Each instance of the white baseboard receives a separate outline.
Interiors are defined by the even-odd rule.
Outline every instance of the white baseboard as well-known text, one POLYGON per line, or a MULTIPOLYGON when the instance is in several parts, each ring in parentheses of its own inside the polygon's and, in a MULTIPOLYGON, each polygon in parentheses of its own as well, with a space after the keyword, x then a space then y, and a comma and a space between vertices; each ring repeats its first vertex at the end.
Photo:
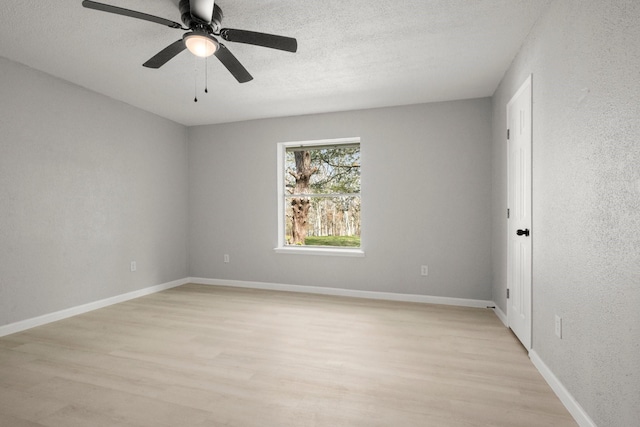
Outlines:
POLYGON ((532 362, 573 417, 580 427, 597 427, 595 423, 581 406, 564 386, 551 370, 534 350, 530 350, 529 355, 532 362))
POLYGON ((501 310, 497 304, 493 303, 492 304, 495 308, 494 307, 494 311, 496 315, 501 321, 504 325, 506 327, 508 327, 508 319, 505 313, 501 310))
POLYGON ((197 278, 191 277, 189 283, 218 286, 236 287, 269 290, 316 294, 360 298, 383 300, 448 305, 481 308, 494 305, 491 301, 433 296, 367 291, 352 290, 337 288, 332 288, 281 284, 271 283, 228 280, 197 278))
POLYGON ((98 309, 179 286, 189 283, 236 287, 318 294, 384 300, 449 305, 482 308, 493 305, 492 301, 455 298, 379 292, 350 290, 346 289, 277 284, 271 283, 224 280, 197 278, 185 278, 123 294, 33 318, 5 325, 0 326, 0 337, 8 335, 98 309))
POLYGON ((60 320, 119 303, 179 286, 190 282, 187 278, 153 286, 93 302, 48 314, 2 326, 0 326, 0 337, 23 331, 32 328, 60 320))

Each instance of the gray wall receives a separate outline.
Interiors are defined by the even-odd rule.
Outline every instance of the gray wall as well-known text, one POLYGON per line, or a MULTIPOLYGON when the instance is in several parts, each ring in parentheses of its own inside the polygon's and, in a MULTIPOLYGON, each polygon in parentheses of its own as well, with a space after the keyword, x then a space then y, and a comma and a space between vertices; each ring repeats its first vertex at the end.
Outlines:
POLYGON ((83 89, 0 57, 0 326, 181 278, 187 277, 187 178, 186 129, 182 126, 83 89), (131 260, 137 260, 139 270, 133 274, 129 270, 131 260))
POLYGON ((557 0, 536 26, 498 88, 493 101, 493 269, 495 302, 505 311, 506 265, 506 223, 504 217, 506 186, 505 111, 507 102, 530 72, 533 77, 533 348, 599 426, 637 426, 640 412, 640 259, 640 1, 599 1, 557 0), (563 339, 554 336, 554 314, 563 317, 563 339))
POLYGON ((476 299, 491 299, 490 228, 491 173, 490 169, 491 99, 474 100, 255 121, 189 128, 190 246, 190 274, 196 277, 261 282, 476 299), (276 146, 278 142, 347 137, 361 136, 363 210, 362 217, 364 258, 353 258, 276 254, 277 237, 276 146), (429 277, 420 277, 420 264, 429 264, 429 277), (231 263, 223 264, 224 253, 230 254, 231 263))

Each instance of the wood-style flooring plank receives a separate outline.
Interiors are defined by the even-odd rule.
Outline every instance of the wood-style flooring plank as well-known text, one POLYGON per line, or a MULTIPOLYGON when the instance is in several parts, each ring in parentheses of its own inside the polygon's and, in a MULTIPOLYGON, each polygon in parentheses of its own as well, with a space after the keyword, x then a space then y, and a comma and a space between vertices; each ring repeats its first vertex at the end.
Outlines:
POLYGON ((190 284, 0 338, 0 425, 42 427, 104 426, 127 427, 161 426, 315 426, 429 426, 460 427, 483 426, 573 426, 577 425, 532 364, 515 338, 489 310, 208 286, 190 284))

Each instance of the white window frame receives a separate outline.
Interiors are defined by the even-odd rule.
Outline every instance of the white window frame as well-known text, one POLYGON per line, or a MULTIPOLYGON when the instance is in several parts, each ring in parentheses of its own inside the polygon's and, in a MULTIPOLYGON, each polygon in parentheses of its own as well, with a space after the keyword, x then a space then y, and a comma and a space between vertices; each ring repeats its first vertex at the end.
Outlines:
MULTIPOLYGON (((362 145, 359 137, 305 141, 281 142, 277 144, 277 188, 278 224, 277 231, 278 235, 277 239, 278 245, 274 249, 276 253, 287 254, 320 255, 331 256, 364 257, 363 242, 361 235, 360 248, 338 247, 300 246, 285 245, 285 238, 286 217, 285 212, 285 161, 287 148, 292 147, 299 147, 303 146, 312 148, 316 146, 351 144, 359 143, 362 156, 362 145)), ((361 187, 360 196, 362 201, 362 189, 361 187)), ((360 227, 362 231, 362 218, 360 227)))

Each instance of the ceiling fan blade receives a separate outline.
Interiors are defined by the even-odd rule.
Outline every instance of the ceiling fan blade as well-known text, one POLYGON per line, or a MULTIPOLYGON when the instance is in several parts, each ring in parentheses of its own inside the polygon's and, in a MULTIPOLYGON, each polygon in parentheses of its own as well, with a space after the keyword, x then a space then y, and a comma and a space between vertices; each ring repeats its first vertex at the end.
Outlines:
POLYGON ((227 41, 249 44, 271 48, 291 52, 297 52, 297 40, 293 38, 256 32, 236 29, 222 29, 220 32, 220 36, 227 41))
POLYGON ((244 83, 249 81, 253 79, 253 78, 240 62, 237 59, 222 43, 219 43, 219 47, 215 53, 215 55, 220 61, 236 79, 240 83, 244 83))
POLYGON ((214 7, 214 0, 190 0, 190 12, 192 16, 206 23, 211 23, 212 19, 214 7))
POLYGON ((183 29, 182 25, 176 22, 159 17, 135 11, 88 0, 83 0, 82 5, 86 8, 107 12, 127 16, 160 24, 173 28, 183 29))
POLYGON ((144 67, 158 69, 174 57, 186 49, 186 47, 182 39, 180 39, 165 48, 143 64, 144 67))

